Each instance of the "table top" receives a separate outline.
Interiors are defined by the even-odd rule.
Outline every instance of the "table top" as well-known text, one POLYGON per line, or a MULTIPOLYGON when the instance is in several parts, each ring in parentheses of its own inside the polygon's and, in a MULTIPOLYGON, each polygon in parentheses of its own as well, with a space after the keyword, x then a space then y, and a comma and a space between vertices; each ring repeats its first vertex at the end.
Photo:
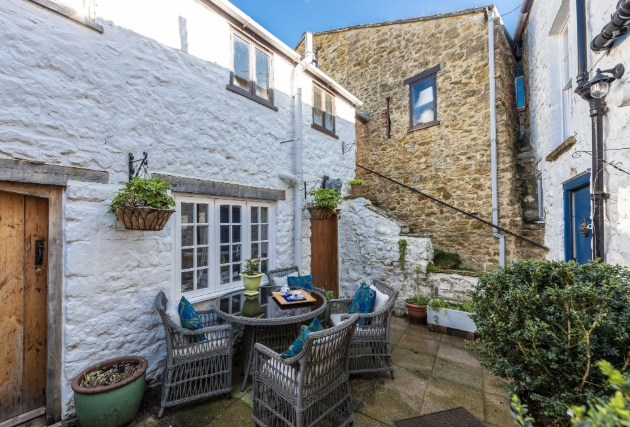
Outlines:
POLYGON ((248 298, 244 295, 245 289, 229 293, 217 299, 213 304, 213 308, 217 316, 229 321, 248 325, 270 326, 295 323, 309 320, 324 312, 327 304, 325 295, 317 291, 311 291, 311 295, 315 298, 316 302, 287 306, 281 306, 272 295, 272 291, 278 291, 279 287, 265 286, 260 286, 258 298, 248 298))

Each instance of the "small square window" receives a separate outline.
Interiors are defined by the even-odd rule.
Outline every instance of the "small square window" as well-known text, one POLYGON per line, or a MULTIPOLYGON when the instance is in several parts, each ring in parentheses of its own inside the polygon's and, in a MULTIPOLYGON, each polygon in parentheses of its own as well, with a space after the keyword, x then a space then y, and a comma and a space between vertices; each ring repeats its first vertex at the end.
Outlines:
POLYGON ((437 74, 441 68, 439 65, 403 81, 404 85, 409 85, 409 132, 439 124, 437 110, 437 74))
POLYGON ((522 76, 516 78, 515 83, 516 87, 516 91, 517 107, 520 109, 525 107, 525 96, 524 79, 522 76))
POLYGON ((337 138, 335 124, 335 98, 327 92, 316 86, 313 86, 313 121, 312 128, 318 130, 336 138, 337 138))

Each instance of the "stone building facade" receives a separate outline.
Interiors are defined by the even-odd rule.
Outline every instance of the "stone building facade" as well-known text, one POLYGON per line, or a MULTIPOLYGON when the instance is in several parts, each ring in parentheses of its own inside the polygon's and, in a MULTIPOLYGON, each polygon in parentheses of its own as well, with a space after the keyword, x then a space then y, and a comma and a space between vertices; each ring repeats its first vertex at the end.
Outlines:
MULTIPOLYGON (((142 355, 149 361, 148 380, 160 377, 166 348, 160 319, 152 303, 160 290, 174 303, 183 295, 200 304, 240 284, 221 282, 218 265, 207 273, 214 287, 187 295, 178 261, 182 251, 178 237, 184 203, 237 206, 243 210, 267 208, 268 269, 294 265, 294 230, 296 219, 303 219, 301 272, 308 273, 310 264, 310 224, 305 210, 295 219, 294 199, 305 195, 278 177, 280 172, 294 173, 294 143, 280 143, 296 137, 296 88, 310 94, 315 84, 325 87, 335 100, 335 136, 312 129, 312 98, 303 97, 302 114, 303 175, 297 178, 311 186, 325 175, 347 181, 355 175, 354 152, 341 156, 341 142, 355 139, 355 108, 359 100, 319 70, 305 63, 303 73, 295 73, 303 58, 226 1, 190 0, 154 4, 151 0, 136 0, 132 8, 125 0, 102 0, 86 15, 69 10, 62 1, 3 0, 0 9, 0 194, 40 194, 47 189, 58 196, 50 199, 51 237, 45 244, 49 256, 46 385, 46 414, 51 422, 74 413, 70 380, 89 365, 124 355, 142 355), (116 192, 128 181, 128 152, 140 158, 143 151, 148 153, 149 173, 172 182, 177 212, 160 232, 126 230, 107 209, 116 192), (270 57, 272 101, 265 103, 228 88, 232 71, 232 46, 235 35, 270 57)), ((25 321, 5 303, 6 292, 10 291, 4 267, 0 271, 3 332, 25 321)), ((259 221, 243 213, 243 260, 256 238, 244 228, 259 221)), ((4 365, 0 374, 3 394, 7 373, 20 367, 4 365)), ((2 341, 4 351, 11 351, 22 344, 2 341)), ((0 226, 6 231, 7 217, 1 217, 0 226)), ((2 406, 11 397, 1 394, 2 406)), ((213 248, 220 240, 210 237, 213 248)))
MULTIPOLYGON (((526 96, 526 135, 535 153, 536 168, 541 176, 541 201, 544 212, 545 229, 544 240, 550 250, 546 258, 554 260, 568 260, 576 258, 572 250, 573 241, 592 238, 592 232, 585 237, 568 229, 572 221, 571 208, 572 183, 582 180, 586 187, 586 214, 578 217, 578 224, 584 219, 590 222, 589 190, 592 194, 592 131, 589 103, 576 94, 578 69, 578 19, 577 2, 568 0, 534 1, 529 10, 522 9, 523 26, 515 35, 515 41, 521 45, 526 96)), ((604 191, 609 196, 604 202, 604 249, 606 261, 612 264, 630 265, 630 188, 630 146, 627 135, 630 128, 630 79, 627 71, 623 78, 612 83, 606 99, 607 112, 604 118, 604 161, 604 191)), ((627 67, 630 63, 630 43, 625 36, 617 39, 608 51, 596 52, 587 47, 586 66, 592 79, 597 69, 609 69, 620 63, 627 67)), ((585 22, 587 46, 611 20, 619 2, 615 0, 585 0, 585 22)))
MULTIPOLYGON (((540 226, 524 221, 521 200, 523 185, 517 162, 518 134, 514 81, 515 60, 509 38, 495 8, 474 8, 447 14, 351 27, 314 34, 314 48, 318 50, 318 66, 359 96, 365 104, 360 109, 371 118, 365 123, 357 123, 357 163, 426 193, 488 221, 492 221, 491 176, 488 13, 495 14, 496 98, 498 150, 499 225, 535 240, 542 240, 540 226), (403 81, 438 66, 437 76, 437 120, 428 126, 410 130, 410 89, 403 81)), ((409 224, 414 233, 431 235, 435 248, 460 254, 464 267, 480 270, 490 269, 499 262, 499 245, 490 227, 367 172, 359 167, 355 173, 366 181, 365 196, 409 224)), ((507 259, 544 257, 543 251, 521 240, 507 236, 507 259)), ((296 49, 303 50, 303 40, 296 49)))

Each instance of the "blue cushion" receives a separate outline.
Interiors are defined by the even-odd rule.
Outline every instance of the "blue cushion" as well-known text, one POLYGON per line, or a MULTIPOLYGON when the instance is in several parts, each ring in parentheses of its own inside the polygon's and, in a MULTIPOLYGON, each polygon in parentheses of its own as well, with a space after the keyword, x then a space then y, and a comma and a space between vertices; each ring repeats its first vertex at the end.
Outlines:
POLYGON ((182 327, 193 330, 202 328, 203 326, 201 320, 198 315, 193 306, 183 295, 180 301, 178 310, 182 325, 182 327))
MULTIPOLYGON (((376 296, 376 292, 365 283, 362 283, 360 287, 357 290, 354 296, 348 312, 350 314, 356 314, 354 313, 365 314, 372 313, 374 307, 376 296)), ((359 320, 359 325, 365 325, 366 322, 364 318, 359 320)))
POLYGON ((313 283, 313 279, 311 274, 306 276, 293 277, 289 276, 288 279, 288 286, 291 288, 299 288, 307 290, 314 290, 313 283))
POLYGON ((310 324, 298 337, 289 347, 286 351, 279 355, 280 358, 291 358, 295 356, 301 352, 305 343, 308 334, 312 332, 322 331, 323 329, 317 317, 316 316, 310 324))

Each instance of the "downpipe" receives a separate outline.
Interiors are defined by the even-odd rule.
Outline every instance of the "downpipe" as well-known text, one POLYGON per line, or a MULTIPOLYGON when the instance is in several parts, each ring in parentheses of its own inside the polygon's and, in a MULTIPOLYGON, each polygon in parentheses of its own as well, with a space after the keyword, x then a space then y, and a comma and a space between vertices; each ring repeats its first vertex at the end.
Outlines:
MULTIPOLYGON (((490 90, 490 122, 491 144, 492 203, 492 216, 494 225, 499 225, 498 190, 498 167, 496 113, 496 88, 495 65, 495 43, 494 28, 495 18, 493 9, 488 9, 488 28, 489 50, 489 68, 490 90)), ((499 239, 499 263, 501 267, 505 267, 505 236, 499 233, 497 229, 493 227, 493 236, 499 239)))

